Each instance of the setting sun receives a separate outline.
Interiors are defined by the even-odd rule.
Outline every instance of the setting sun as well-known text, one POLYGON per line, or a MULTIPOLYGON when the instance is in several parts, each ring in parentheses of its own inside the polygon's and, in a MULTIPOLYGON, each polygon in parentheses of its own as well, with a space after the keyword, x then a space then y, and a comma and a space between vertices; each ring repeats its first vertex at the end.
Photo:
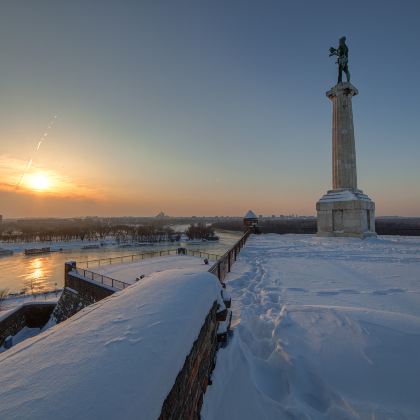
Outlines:
POLYGON ((32 175, 31 175, 28 180, 28 184, 30 188, 38 191, 44 191, 48 189, 50 185, 50 180, 47 175, 46 175, 42 173, 37 173, 32 175))

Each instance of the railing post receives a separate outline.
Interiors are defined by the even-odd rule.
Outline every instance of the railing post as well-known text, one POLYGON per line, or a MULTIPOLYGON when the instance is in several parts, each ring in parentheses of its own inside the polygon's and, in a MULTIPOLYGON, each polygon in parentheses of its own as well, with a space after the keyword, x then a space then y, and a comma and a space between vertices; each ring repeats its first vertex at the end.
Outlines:
POLYGON ((69 280, 69 272, 76 268, 76 262, 74 261, 68 261, 65 263, 64 272, 64 285, 67 286, 68 286, 69 280))

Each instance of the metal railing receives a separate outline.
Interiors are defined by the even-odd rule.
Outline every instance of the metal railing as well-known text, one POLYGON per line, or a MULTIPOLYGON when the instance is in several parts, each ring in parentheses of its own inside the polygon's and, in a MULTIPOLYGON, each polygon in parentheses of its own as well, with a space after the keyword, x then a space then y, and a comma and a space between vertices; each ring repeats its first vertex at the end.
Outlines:
POLYGON ((122 290, 131 285, 130 284, 110 277, 102 274, 91 271, 86 269, 92 264, 96 267, 112 264, 137 262, 149 258, 171 255, 188 255, 196 257, 205 258, 212 260, 219 260, 220 256, 210 253, 197 250, 189 250, 184 248, 181 254, 178 249, 154 251, 144 253, 115 257, 93 260, 77 263, 72 271, 87 279, 118 290, 122 290), (85 264, 87 268, 80 268, 81 264, 85 264))
POLYGON ((251 233, 251 230, 248 230, 219 260, 210 268, 209 272, 217 276, 220 282, 224 285, 224 280, 228 272, 230 272, 232 264, 235 262, 239 253, 244 246, 247 240, 251 233))
POLYGON ((88 280, 90 280, 118 290, 122 290, 131 285, 121 281, 110 277, 81 268, 75 267, 72 271, 88 280))
POLYGON ((197 250, 183 249, 186 251, 181 254, 178 249, 160 250, 121 256, 106 258, 85 261, 77 262, 77 267, 81 266, 86 268, 93 267, 97 267, 105 265, 118 264, 138 262, 149 258, 173 255, 184 255, 197 256, 201 258, 206 258, 210 260, 217 260, 221 257, 219 255, 197 250))
POLYGON ((78 262, 73 271, 79 275, 87 279, 118 290, 122 290, 131 285, 130 284, 110 277, 102 274, 96 273, 86 269, 93 265, 96 267, 112 264, 136 262, 149 258, 172 255, 189 255, 216 261, 208 271, 216 276, 223 285, 225 277, 231 270, 231 266, 236 260, 239 253, 244 246, 252 230, 248 230, 227 252, 220 257, 218 255, 197 250, 191 250, 183 248, 182 254, 176 249, 153 251, 129 255, 78 262), (81 268, 80 265, 85 265, 87 268, 81 268))

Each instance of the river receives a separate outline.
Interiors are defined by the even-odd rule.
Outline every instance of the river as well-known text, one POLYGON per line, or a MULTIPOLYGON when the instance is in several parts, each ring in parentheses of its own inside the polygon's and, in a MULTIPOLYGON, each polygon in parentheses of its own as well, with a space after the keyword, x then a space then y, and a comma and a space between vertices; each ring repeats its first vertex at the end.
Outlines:
MULTIPOLYGON (((92 242, 78 243, 36 243, 36 249, 45 246, 49 246, 53 249, 63 248, 63 251, 35 256, 25 256, 22 248, 31 248, 35 244, 19 244, 18 249, 12 256, 0 256, 0 289, 8 289, 10 293, 16 293, 26 288, 27 292, 36 292, 52 290, 63 287, 64 279, 64 262, 71 260, 79 262, 101 258, 115 257, 157 250, 175 249, 180 246, 221 255, 240 238, 241 232, 218 231, 219 241, 211 241, 191 244, 187 242, 175 243, 165 243, 127 248, 120 248, 110 245, 95 249, 81 249, 82 246, 92 242)), ((0 246, 4 248, 16 249, 16 243, 12 246, 2 243, 0 246)))

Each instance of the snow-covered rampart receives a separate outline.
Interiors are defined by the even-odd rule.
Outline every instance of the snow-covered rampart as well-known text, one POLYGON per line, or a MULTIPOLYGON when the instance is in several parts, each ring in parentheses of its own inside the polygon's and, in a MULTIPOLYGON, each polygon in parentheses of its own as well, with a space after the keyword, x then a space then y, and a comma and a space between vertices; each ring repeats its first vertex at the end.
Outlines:
MULTIPOLYGON (((27 418, 35 419, 58 418, 62 419, 131 418, 157 419, 161 414, 162 407, 178 378, 181 382, 178 389, 183 392, 173 410, 181 410, 181 405, 190 412, 197 408, 211 368, 217 328, 216 308, 223 309, 220 284, 215 276, 207 272, 196 273, 177 269, 153 274, 130 287, 84 309, 72 317, 35 337, 26 340, 0 355, 0 418, 16 419, 27 418), (189 399, 183 399, 183 394, 195 395, 189 399)), ((166 410, 161 418, 169 417, 166 410)))

